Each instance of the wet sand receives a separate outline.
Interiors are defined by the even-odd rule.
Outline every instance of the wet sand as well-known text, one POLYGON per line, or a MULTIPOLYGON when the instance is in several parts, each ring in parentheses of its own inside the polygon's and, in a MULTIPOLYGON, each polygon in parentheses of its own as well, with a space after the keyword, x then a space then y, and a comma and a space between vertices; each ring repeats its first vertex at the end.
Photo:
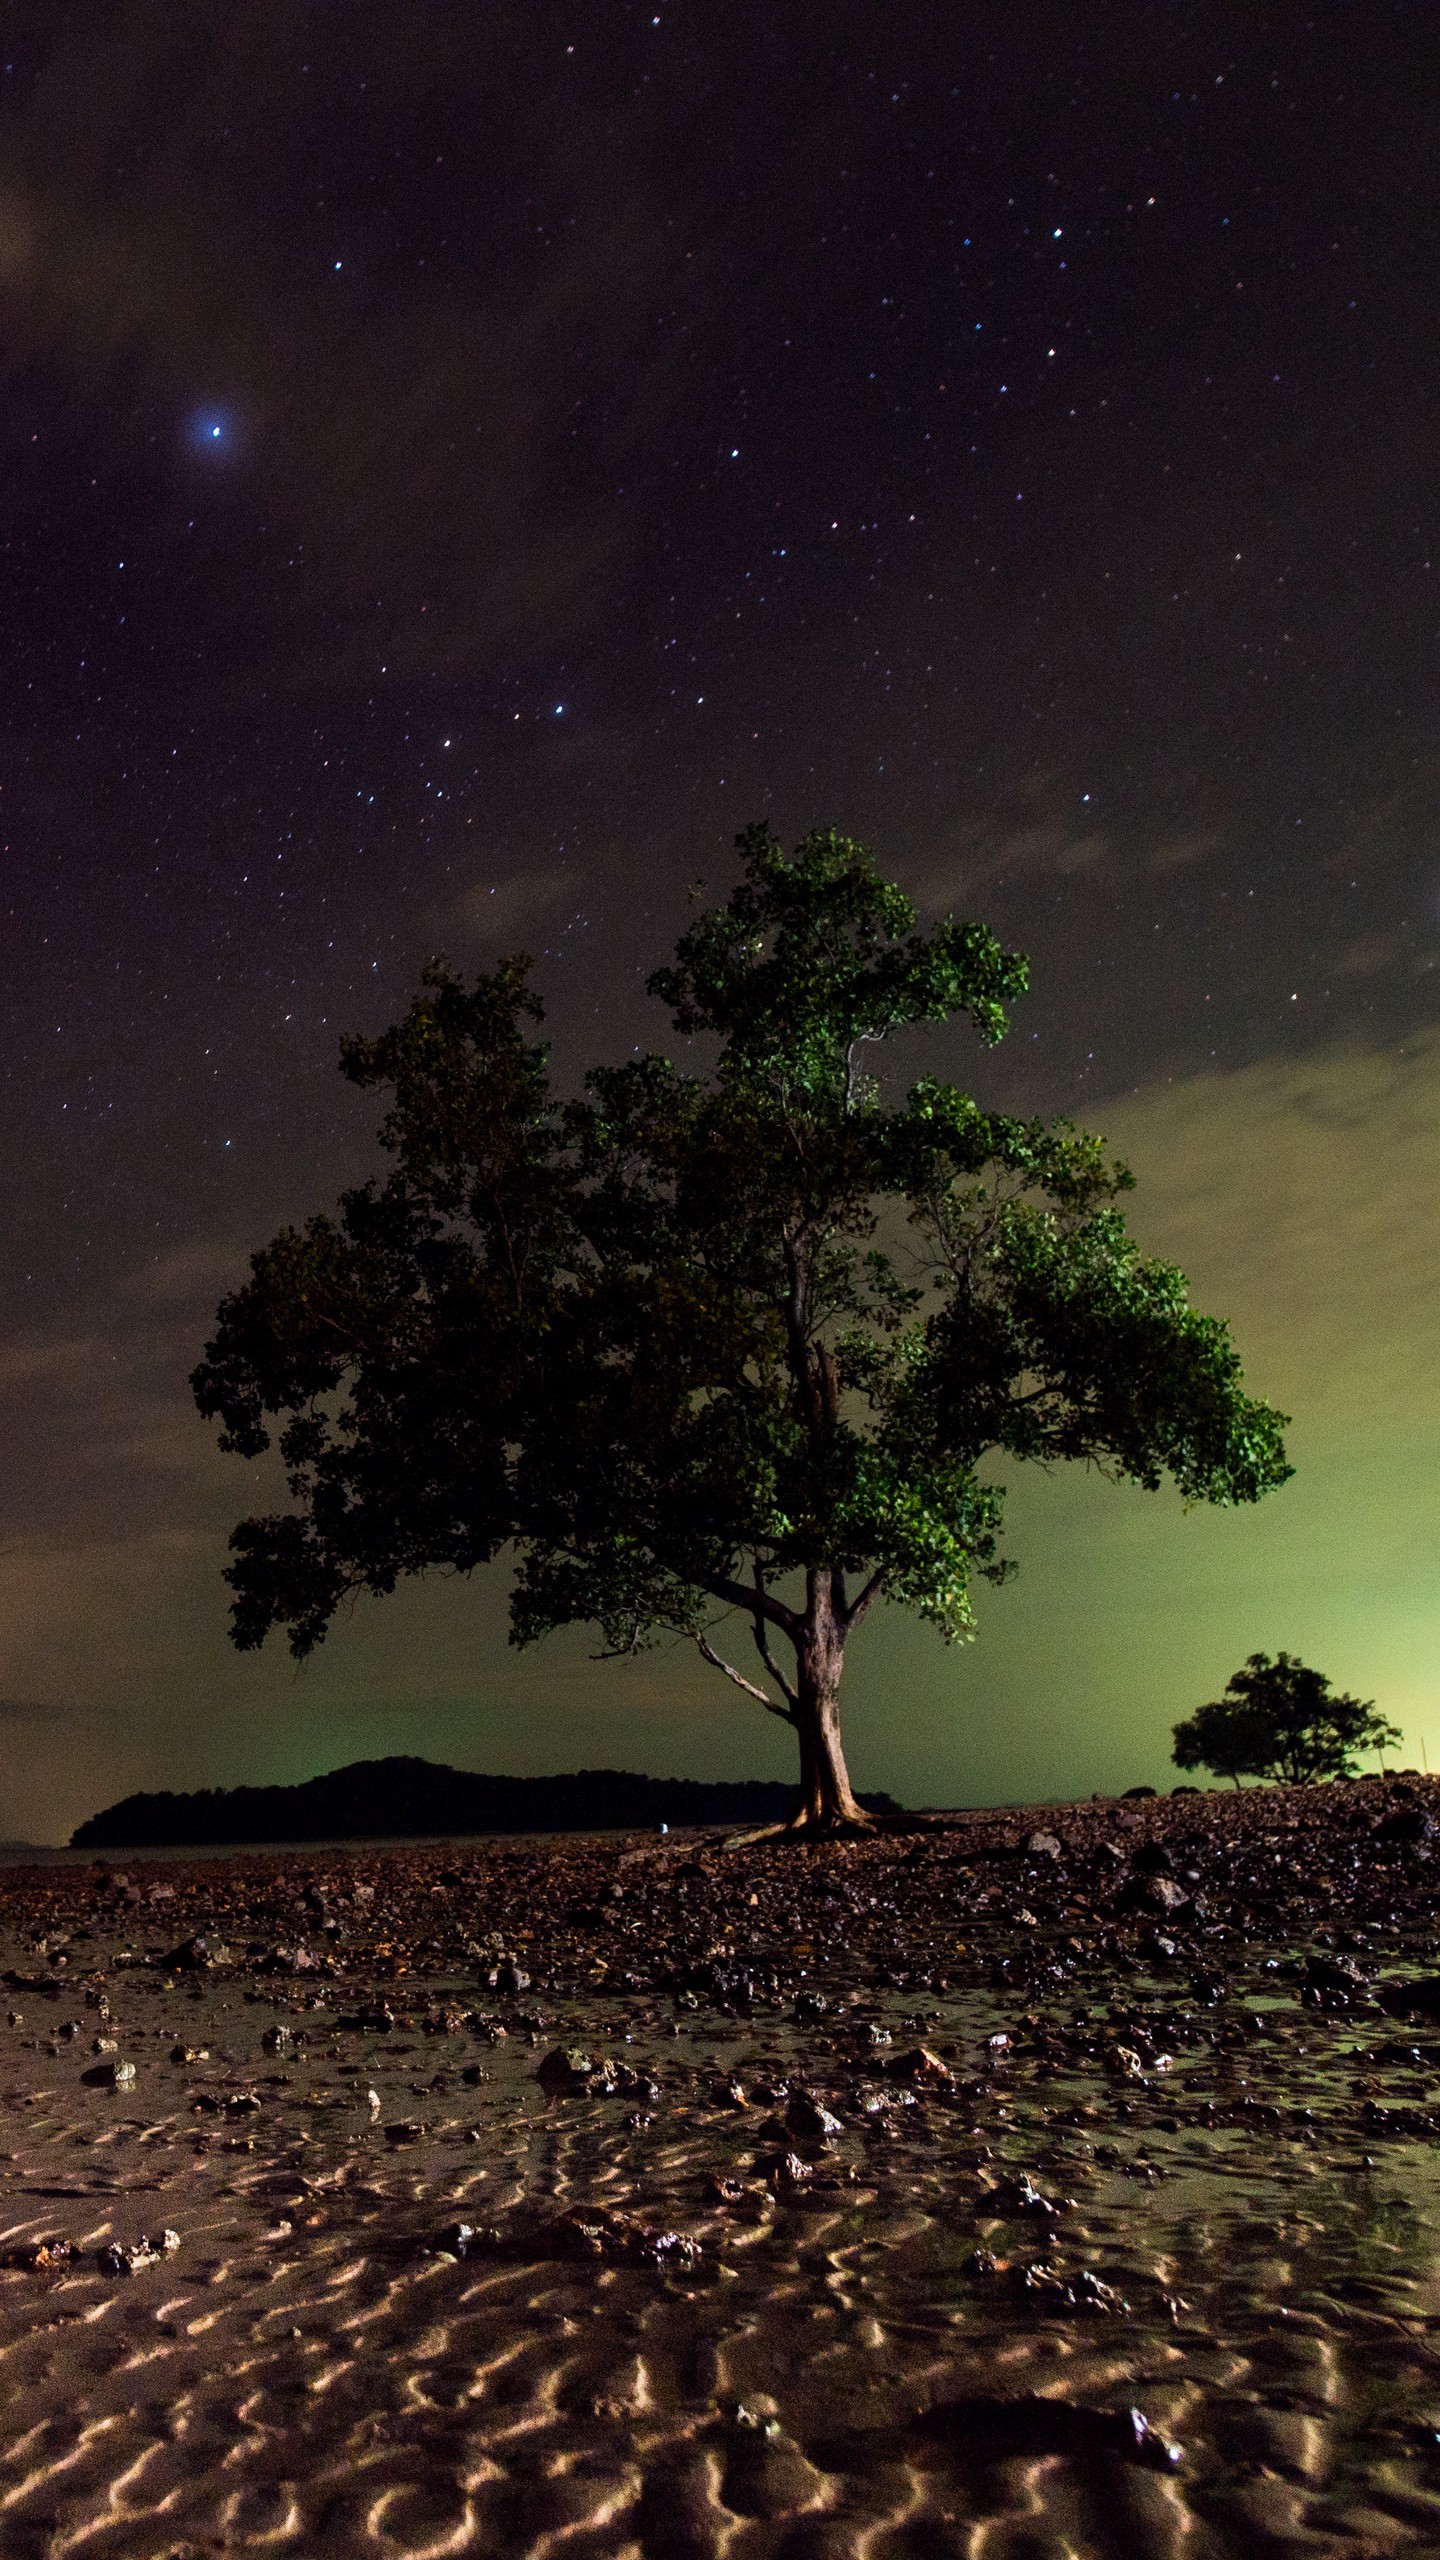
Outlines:
POLYGON ((213 2554, 617 2554, 632 2560, 1060 2560, 1060 2555, 1386 2554, 1440 2549, 1440 2003, 1429 1787, 1370 1784, 938 1819, 858 1844, 735 1847, 690 1837, 335 1849, 0 1872, 0 2541, 6 2560, 213 2554))

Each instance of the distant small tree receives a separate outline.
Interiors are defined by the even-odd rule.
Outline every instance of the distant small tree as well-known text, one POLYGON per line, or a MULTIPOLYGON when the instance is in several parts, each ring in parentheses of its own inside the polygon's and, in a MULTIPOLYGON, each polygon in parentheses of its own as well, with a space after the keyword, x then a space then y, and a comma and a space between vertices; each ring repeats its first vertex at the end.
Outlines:
POLYGON ((1273 1658, 1258 1652, 1229 1680, 1223 1697, 1204 1705, 1174 1728, 1173 1762, 1183 1770, 1205 1767, 1238 1785, 1242 1775, 1298 1783, 1353 1776, 1361 1753, 1398 1745, 1401 1733, 1375 1707, 1346 1693, 1332 1696, 1330 1678, 1283 1652, 1273 1658))

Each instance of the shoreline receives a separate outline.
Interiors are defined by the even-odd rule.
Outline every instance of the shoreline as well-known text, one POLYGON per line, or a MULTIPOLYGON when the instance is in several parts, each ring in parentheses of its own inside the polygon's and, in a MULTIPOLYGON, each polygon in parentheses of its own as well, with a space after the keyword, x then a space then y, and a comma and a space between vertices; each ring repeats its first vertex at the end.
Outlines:
MULTIPOLYGON (((715 1843, 742 1836, 736 1823, 708 1822, 694 1825, 668 1824, 663 1835, 657 1825, 613 1824, 586 1829, 478 1830, 454 1829, 388 1833, 317 1834, 311 1837, 116 1843, 77 1846, 72 1842, 0 1841, 0 1868, 64 1861, 74 1865, 229 1856, 246 1859, 272 1854, 315 1856, 350 1850, 412 1849, 451 1846, 476 1850, 501 1842, 540 1844, 566 1841, 647 1840, 658 1837, 697 1839, 715 1843)), ((1237 1789, 1227 1780, 1207 1786, 1184 1783, 1169 1789, 1132 1788, 1117 1795, 999 1801, 989 1805, 904 1808, 881 1818, 881 1827, 892 1832, 1043 1815, 1085 1814, 1093 1808, 1161 1806, 1214 1797, 1305 1798, 1326 1793, 1332 1785, 1343 1791, 1431 1785, 1430 1772, 1406 1768, 1397 1772, 1369 1773, 1317 1787, 1289 1787, 1261 1781, 1237 1789)))

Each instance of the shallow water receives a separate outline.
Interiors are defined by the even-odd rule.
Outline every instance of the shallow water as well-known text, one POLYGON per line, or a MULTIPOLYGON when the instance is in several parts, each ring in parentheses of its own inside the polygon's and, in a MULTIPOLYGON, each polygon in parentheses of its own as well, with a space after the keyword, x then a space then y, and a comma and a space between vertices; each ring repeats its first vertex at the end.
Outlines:
POLYGON ((1426 2125, 1440 2054, 1381 2017, 1302 2008, 1263 1947, 1198 1998, 1192 1963, 1116 1971, 1073 1941, 1048 1991, 976 1984, 927 1995, 878 1987, 839 1948, 831 1964, 747 2018, 623 1987, 497 1996, 477 1967, 347 1952, 335 1979, 166 1971, 110 1928, 58 1956, 8 1941, 0 2045, 0 2541, 6 2560, 256 2551, 627 2555, 627 2560, 925 2560, 1288 2552, 1360 2556, 1440 2549, 1440 2157, 1426 2125), (605 2093, 555 2094, 534 2075, 557 2045, 618 2065, 605 2093), (1126 2457, 1111 2416, 1133 2406, 1184 2455, 1175 2471, 1126 2457), (132 2275, 103 2272, 98 2252, 171 2229, 179 2245, 132 2275), (87 2085, 99 2034, 136 2068, 132 2087, 87 2085), (60 2240, 70 2259, 25 2261, 60 2240))

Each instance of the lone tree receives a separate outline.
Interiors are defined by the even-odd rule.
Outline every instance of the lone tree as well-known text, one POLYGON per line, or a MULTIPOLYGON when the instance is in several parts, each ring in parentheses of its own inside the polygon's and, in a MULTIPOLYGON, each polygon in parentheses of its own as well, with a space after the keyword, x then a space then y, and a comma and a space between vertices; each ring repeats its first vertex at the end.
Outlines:
POLYGON ((222 1447, 254 1458, 277 1433, 294 1509, 242 1521, 232 1537, 233 1640, 253 1648, 278 1624, 304 1656, 349 1593, 391 1591, 401 1575, 513 1557, 512 1640, 591 1621, 614 1653, 676 1635, 796 1731, 802 1785, 797 1828, 863 1823, 840 1746, 839 1689, 848 1640, 880 1597, 915 1608, 951 1638, 969 1632, 971 1579, 998 1580, 1003 1489, 977 1472, 988 1454, 1083 1461, 1152 1489, 1168 1474, 1189 1501, 1252 1502, 1287 1477, 1279 1414, 1247 1396, 1225 1325, 1190 1308, 1179 1271, 1140 1255, 1114 1202, 1132 1178, 1083 1132, 987 1112, 951 1085, 923 1080, 892 1108, 863 1070, 866 1052, 910 1026, 966 1014, 985 1043, 999 1039, 1027 968, 978 924, 947 920, 927 935, 863 848, 830 830, 810 834, 789 857, 763 824, 739 837, 745 877, 726 902, 700 915, 650 982, 680 1033, 714 1042, 710 1071, 690 1074, 658 1054, 591 1073, 583 1099, 555 1102, 523 955, 469 985, 436 961, 402 1022, 341 1049, 348 1079, 391 1096, 379 1135, 394 1168, 258 1253, 192 1380, 201 1412, 223 1423, 222 1447), (718 1613, 748 1621, 765 1681, 751 1680, 717 1650, 718 1613))
POLYGON ((1203 1706, 1174 1728, 1173 1763, 1186 1771, 1202 1766, 1239 1784, 1244 1775, 1296 1783, 1354 1776, 1360 1753, 1399 1745, 1401 1732, 1378 1712, 1373 1702, 1331 1693, 1330 1678, 1283 1651, 1274 1658, 1258 1652, 1228 1681, 1224 1696, 1203 1706))

